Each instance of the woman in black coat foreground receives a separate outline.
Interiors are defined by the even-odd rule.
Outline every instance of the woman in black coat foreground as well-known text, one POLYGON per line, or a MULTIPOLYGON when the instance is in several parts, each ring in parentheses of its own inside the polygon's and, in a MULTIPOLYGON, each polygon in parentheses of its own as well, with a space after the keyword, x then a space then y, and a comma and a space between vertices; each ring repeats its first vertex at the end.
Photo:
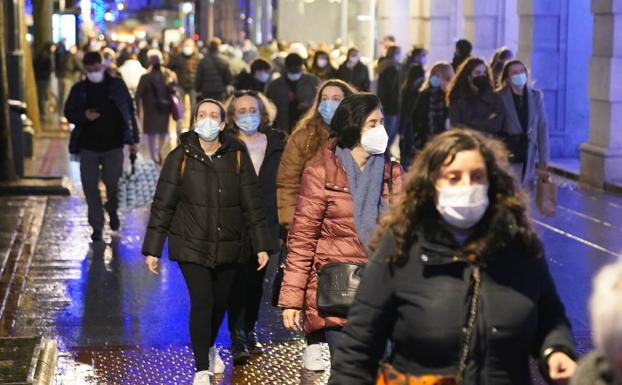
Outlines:
POLYGON ((525 202, 507 164, 507 155, 498 152, 499 144, 472 130, 452 130, 439 135, 430 141, 416 159, 408 175, 405 190, 389 216, 384 219, 375 244, 375 254, 366 269, 349 315, 342 342, 337 351, 329 385, 374 384, 379 373, 379 364, 389 340, 393 342, 392 353, 380 370, 381 380, 377 383, 398 384, 393 378, 432 375, 437 379, 432 384, 530 385, 529 356, 539 359, 541 373, 558 384, 564 383, 573 375, 575 354, 568 320, 547 266, 542 244, 530 226, 525 202))
POLYGON ((268 261, 268 253, 272 251, 271 235, 266 218, 258 179, 245 146, 236 138, 222 132, 225 126, 225 110, 220 102, 210 99, 205 99, 197 104, 193 118, 194 129, 180 136, 180 145, 168 155, 164 163, 151 209, 151 213, 142 249, 149 270, 155 275, 165 239, 168 238, 170 259, 178 262, 187 285, 190 296, 190 334, 196 365, 195 385, 209 384, 211 375, 225 370, 213 345, 222 321, 239 263, 248 263, 241 258, 248 255, 241 252, 246 238, 249 237, 253 252, 256 256, 258 269, 263 269, 268 261))

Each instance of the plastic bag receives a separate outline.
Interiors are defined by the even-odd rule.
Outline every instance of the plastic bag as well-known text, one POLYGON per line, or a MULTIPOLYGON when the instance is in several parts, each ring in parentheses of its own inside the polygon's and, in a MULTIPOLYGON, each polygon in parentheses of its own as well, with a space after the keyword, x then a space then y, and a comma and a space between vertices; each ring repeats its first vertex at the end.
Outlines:
POLYGON ((153 199, 159 177, 159 172, 155 163, 150 160, 146 160, 141 157, 131 156, 131 165, 129 170, 125 170, 119 181, 118 188, 118 194, 119 208, 122 210, 131 210, 151 203, 153 199))

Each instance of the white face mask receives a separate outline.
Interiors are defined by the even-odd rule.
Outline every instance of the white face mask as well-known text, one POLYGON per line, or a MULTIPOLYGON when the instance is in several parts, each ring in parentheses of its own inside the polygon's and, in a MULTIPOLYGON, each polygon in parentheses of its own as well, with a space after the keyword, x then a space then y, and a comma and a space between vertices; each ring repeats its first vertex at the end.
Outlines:
POLYGON ((323 68, 325 68, 328 64, 328 60, 326 59, 318 59, 317 62, 318 67, 323 68))
POLYGON ((183 54, 186 56, 191 56, 194 52, 194 48, 190 46, 184 46, 182 49, 183 54))
POLYGON ((386 150, 388 142, 388 135, 384 126, 380 125, 372 128, 362 134, 361 139, 361 146, 368 154, 373 155, 383 154, 386 150))
POLYGON ((104 79, 104 72, 103 70, 101 71, 91 72, 87 72, 87 74, 86 75, 88 80, 93 83, 101 83, 104 79))
POLYGON ((293 82, 300 80, 302 76, 302 73, 300 72, 296 73, 292 73, 288 72, 287 74, 287 78, 291 81, 295 81, 293 82))
POLYGON ((437 210, 445 221, 456 228, 465 230, 471 228, 477 224, 484 215, 489 205, 488 191, 489 185, 476 185, 474 186, 457 186, 445 187, 438 189, 438 197, 437 210))

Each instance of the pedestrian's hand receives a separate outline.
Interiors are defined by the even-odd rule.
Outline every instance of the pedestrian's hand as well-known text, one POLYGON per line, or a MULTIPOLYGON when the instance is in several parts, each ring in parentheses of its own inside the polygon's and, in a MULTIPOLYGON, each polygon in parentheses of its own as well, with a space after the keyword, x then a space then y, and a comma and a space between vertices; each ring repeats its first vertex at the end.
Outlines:
POLYGON ((145 262, 149 271, 153 274, 158 275, 159 273, 157 269, 159 265, 159 258, 152 256, 148 256, 145 258, 145 262))
POLYGON ((93 121, 99 118, 101 115, 100 113, 93 109, 88 109, 85 111, 85 115, 88 121, 93 121))
POLYGON ((267 264, 269 260, 269 255, 267 252, 263 251, 262 251, 258 253, 257 252, 258 263, 259 267, 258 265, 257 271, 259 271, 263 269, 267 264))
POLYGON ((136 155, 138 152, 138 145, 136 144, 132 144, 128 146, 130 147, 129 148, 130 154, 136 155))
POLYGON ((560 352, 555 352, 550 355, 547 362, 549 371, 549 375, 552 380, 557 384, 562 385, 567 384, 569 380, 573 375, 575 371, 577 366, 576 362, 564 353, 560 352))
POLYGON ((301 331, 301 310, 297 309, 284 309, 282 314, 284 326, 288 329, 294 331, 301 331))

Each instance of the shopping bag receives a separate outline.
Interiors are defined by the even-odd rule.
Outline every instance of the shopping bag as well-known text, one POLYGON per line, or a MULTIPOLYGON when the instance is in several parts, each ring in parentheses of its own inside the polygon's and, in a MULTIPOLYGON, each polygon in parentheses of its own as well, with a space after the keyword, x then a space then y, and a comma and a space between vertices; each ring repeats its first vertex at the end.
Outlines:
POLYGON ((538 170, 538 173, 536 183, 536 190, 535 201, 538 211, 545 216, 555 216, 557 209, 557 186, 554 184, 548 171, 544 171, 538 170))
POLYGON ((184 118, 184 102, 179 91, 175 90, 175 91, 171 93, 171 103, 172 101, 171 110, 172 116, 175 121, 178 121, 184 118))
POLYGON ((122 210, 131 210, 143 206, 152 202, 156 189, 157 182, 159 177, 159 173, 156 164, 150 160, 146 160, 139 156, 134 155, 130 156, 131 162, 130 168, 125 170, 119 181, 118 188, 118 194, 119 208, 122 210))

